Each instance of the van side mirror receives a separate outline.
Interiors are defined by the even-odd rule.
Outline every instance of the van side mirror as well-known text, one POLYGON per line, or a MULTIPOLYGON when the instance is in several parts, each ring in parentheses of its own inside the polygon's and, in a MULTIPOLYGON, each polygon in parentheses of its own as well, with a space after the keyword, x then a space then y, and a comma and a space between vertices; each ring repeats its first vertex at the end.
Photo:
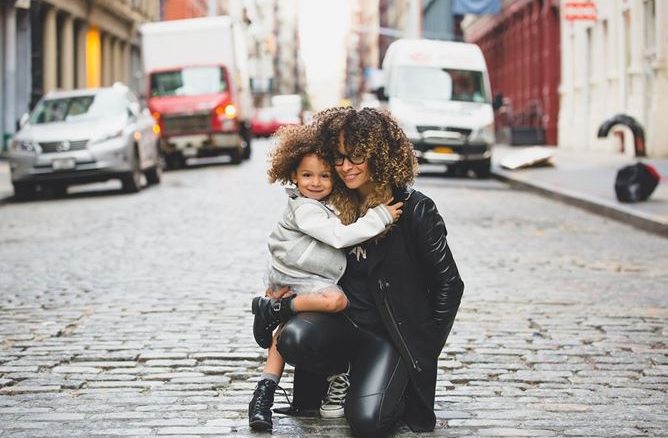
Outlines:
POLYGON ((492 106, 494 111, 496 111, 503 106, 503 95, 502 93, 498 93, 493 97, 492 106))
POLYGON ((24 127, 27 123, 29 119, 29 114, 27 113, 25 113, 20 117, 19 122, 19 129, 24 127))
POLYGON ((388 101, 388 97, 385 92, 385 88, 383 85, 375 90, 375 93, 379 101, 384 102, 388 101))

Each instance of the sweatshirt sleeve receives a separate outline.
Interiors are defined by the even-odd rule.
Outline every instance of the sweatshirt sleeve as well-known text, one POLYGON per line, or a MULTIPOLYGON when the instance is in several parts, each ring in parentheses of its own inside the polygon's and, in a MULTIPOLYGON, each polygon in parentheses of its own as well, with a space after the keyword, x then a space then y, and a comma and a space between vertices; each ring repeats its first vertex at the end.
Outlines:
POLYGON ((392 224, 392 217, 386 206, 380 205, 368 210, 366 214, 350 225, 343 225, 338 217, 334 215, 329 217, 320 207, 305 203, 297 208, 294 213, 296 225, 304 233, 333 247, 338 249, 354 245, 365 241, 381 233, 387 225, 392 224))

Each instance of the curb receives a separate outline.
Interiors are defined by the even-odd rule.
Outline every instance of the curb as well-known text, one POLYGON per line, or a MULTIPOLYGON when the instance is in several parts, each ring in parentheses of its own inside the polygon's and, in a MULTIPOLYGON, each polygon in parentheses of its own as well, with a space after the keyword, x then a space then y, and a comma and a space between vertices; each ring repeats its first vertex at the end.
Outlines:
POLYGON ((644 214, 627 207, 622 206, 576 192, 561 189, 557 189, 549 185, 533 181, 530 182, 518 177, 512 177, 502 171, 492 168, 492 176, 496 179, 508 183, 512 186, 519 187, 533 191, 539 194, 611 219, 628 224, 642 230, 668 238, 668 222, 662 220, 651 215, 644 214))

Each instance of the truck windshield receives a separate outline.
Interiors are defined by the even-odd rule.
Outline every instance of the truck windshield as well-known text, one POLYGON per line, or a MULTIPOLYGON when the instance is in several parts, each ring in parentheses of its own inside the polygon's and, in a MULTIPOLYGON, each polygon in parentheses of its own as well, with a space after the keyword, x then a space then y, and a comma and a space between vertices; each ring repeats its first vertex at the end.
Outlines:
POLYGON ((471 102, 487 102, 482 71, 461 70, 435 67, 411 66, 404 66, 397 69, 395 85, 390 92, 392 96, 406 99, 458 101, 471 102))
POLYGON ((41 124, 59 122, 68 122, 87 121, 111 117, 124 114, 128 111, 128 103, 120 93, 108 90, 104 90, 95 94, 66 97, 47 99, 40 101, 32 113, 30 119, 30 123, 35 124, 41 124))
POLYGON ((223 69, 219 67, 189 67, 178 70, 158 72, 151 75, 151 96, 192 96, 218 93, 226 91, 228 87, 223 69))

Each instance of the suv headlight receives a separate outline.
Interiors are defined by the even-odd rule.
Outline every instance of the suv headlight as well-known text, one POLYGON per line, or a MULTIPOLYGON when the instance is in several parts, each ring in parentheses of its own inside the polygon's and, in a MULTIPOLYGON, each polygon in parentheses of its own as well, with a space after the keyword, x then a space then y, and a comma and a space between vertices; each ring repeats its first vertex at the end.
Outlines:
POLYGON ((495 139, 494 122, 474 130, 471 134, 469 138, 469 143, 482 143, 486 144, 491 145, 495 143, 495 139))
POLYGON ((11 149, 15 151, 31 152, 38 153, 42 151, 38 143, 34 141, 24 140, 12 140, 11 145, 10 144, 11 149))

